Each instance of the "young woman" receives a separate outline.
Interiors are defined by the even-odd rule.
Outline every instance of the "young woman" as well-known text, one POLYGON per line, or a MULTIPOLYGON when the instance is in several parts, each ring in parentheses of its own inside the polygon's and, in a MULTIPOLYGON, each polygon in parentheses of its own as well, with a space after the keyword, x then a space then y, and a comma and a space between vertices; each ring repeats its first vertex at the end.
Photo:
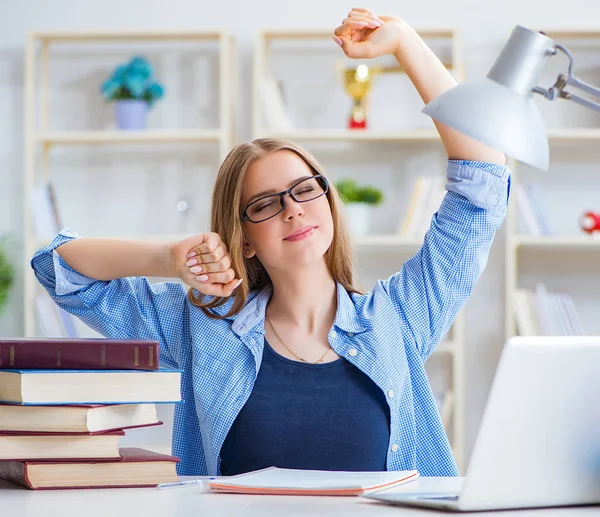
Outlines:
MULTIPOLYGON (((269 466, 333 470, 417 470, 424 476, 458 475, 457 469, 426 377, 424 362, 453 322, 485 266, 492 241, 506 214, 510 177, 502 155, 439 124, 438 129, 448 154, 447 193, 419 251, 392 276, 378 282, 371 292, 362 293, 355 283, 351 248, 341 211, 340 199, 313 156, 297 146, 275 139, 261 139, 235 147, 222 164, 214 187, 211 232, 173 243, 81 238, 66 229, 31 259, 36 276, 57 303, 108 338, 154 338, 161 343, 161 366, 183 369, 182 392, 184 402, 175 409, 173 452, 182 459, 178 472, 190 475, 229 475, 269 466), (151 285, 145 276, 181 278, 191 289, 173 281, 151 285)), ((376 16, 366 9, 353 9, 333 37, 347 55, 358 59, 393 53, 426 103, 456 83, 417 34, 401 18, 376 16)))

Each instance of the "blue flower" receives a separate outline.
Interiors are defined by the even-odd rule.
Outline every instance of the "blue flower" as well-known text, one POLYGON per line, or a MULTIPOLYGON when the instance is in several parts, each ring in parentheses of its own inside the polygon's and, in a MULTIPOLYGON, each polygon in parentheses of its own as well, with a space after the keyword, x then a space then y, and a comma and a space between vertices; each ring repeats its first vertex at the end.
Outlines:
POLYGON ((164 90, 161 84, 155 81, 152 77, 154 70, 152 66, 144 56, 140 55, 136 55, 126 64, 121 64, 116 67, 109 79, 104 82, 101 87, 101 93, 107 101, 115 100, 134 99, 143 99, 150 105, 164 95, 164 90))
POLYGON ((155 82, 149 86, 148 91, 149 94, 152 99, 155 100, 161 99, 164 93, 164 88, 159 83, 155 82))
POLYGON ((127 67, 128 73, 134 75, 142 77, 144 80, 148 80, 153 74, 153 69, 149 62, 142 56, 137 56, 132 59, 127 67))
POLYGON ((117 67, 113 73, 112 78, 115 81, 121 82, 126 75, 127 71, 127 65, 121 65, 117 67))
POLYGON ((146 90, 146 80, 140 75, 134 75, 128 74, 125 78, 123 85, 131 94, 135 98, 141 98, 146 90))
POLYGON ((112 78, 103 83, 102 88, 101 86, 101 91, 106 100, 111 100, 114 94, 118 91, 122 84, 112 78))

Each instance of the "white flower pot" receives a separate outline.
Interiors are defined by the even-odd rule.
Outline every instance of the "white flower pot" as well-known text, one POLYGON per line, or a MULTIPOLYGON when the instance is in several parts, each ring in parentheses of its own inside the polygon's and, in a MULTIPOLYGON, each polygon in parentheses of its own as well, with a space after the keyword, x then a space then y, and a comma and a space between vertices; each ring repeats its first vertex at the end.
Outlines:
POLYGON ((349 232, 355 236, 363 236, 367 235, 370 229, 371 222, 372 206, 367 203, 349 203, 345 205, 346 216, 349 232))
POLYGON ((115 102, 115 110, 117 122, 117 128, 121 130, 141 130, 146 129, 148 108, 148 103, 143 100, 132 100, 120 100, 115 102))

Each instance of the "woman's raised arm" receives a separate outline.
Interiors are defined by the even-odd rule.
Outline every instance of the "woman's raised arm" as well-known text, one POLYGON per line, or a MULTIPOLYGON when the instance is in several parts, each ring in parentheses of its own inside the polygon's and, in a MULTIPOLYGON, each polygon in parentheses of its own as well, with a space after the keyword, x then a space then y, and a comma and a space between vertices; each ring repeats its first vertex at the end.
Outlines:
MULTIPOLYGON (((377 16, 368 9, 354 8, 335 31, 334 39, 342 48, 347 56, 353 58, 372 58, 387 54, 393 54, 415 87, 424 102, 427 103, 457 85, 454 78, 414 29, 399 17, 387 16, 377 16)), ((487 162, 505 164, 504 154, 434 120, 449 159, 487 162)))

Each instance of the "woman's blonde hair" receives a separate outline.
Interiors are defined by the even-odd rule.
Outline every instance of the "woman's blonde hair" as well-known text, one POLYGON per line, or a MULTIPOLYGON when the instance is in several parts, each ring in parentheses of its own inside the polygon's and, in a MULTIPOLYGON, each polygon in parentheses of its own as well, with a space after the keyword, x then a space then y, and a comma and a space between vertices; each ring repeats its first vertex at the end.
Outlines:
MULTIPOLYGON (((245 240, 241 217, 243 184, 248 169, 253 162, 267 155, 284 150, 293 152, 305 162, 314 174, 326 176, 321 166, 308 151, 288 141, 272 138, 262 138, 246 143, 242 143, 230 151, 220 167, 213 191, 211 221, 211 231, 217 233, 228 248, 233 269, 243 282, 233 293, 234 303, 226 315, 221 316, 210 310, 224 304, 229 299, 222 297, 212 297, 206 302, 202 301, 203 295, 191 287, 188 291, 188 299, 208 316, 215 319, 220 319, 238 314, 245 305, 250 292, 271 285, 271 281, 264 267, 256 256, 246 260, 243 254, 245 240)), ((334 186, 330 184, 329 190, 326 195, 332 213, 334 232, 331 245, 325 254, 326 263, 335 281, 339 282, 348 292, 362 293, 364 289, 357 283, 354 265, 354 256, 342 210, 342 202, 334 186)))

